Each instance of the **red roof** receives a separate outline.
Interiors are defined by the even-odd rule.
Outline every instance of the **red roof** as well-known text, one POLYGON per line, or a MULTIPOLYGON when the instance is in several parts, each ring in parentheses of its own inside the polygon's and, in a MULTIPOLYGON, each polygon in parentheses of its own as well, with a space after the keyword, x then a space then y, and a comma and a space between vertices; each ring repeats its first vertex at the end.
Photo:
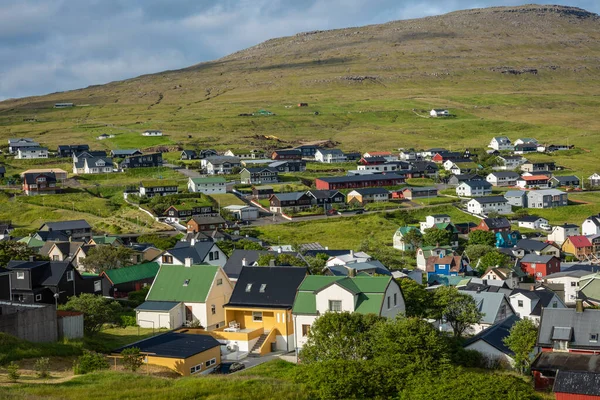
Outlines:
POLYGON ((574 246, 574 247, 578 248, 587 247, 591 247, 592 245, 588 238, 585 236, 581 235, 578 235, 574 236, 569 236, 568 238, 574 246))
POLYGON ((549 180, 549 178, 547 176, 543 175, 534 175, 530 176, 523 176, 522 179, 526 180, 524 181, 539 180, 549 180))

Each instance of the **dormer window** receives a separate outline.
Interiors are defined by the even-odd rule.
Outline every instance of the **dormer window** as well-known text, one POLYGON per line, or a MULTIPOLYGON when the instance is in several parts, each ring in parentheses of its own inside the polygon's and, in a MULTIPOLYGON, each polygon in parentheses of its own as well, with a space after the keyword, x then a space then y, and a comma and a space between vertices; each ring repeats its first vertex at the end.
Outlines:
POLYGON ((259 291, 260 293, 264 293, 267 285, 265 284, 261 284, 259 291))
POLYGON ((183 285, 185 287, 187 287, 189 285, 190 281, 190 279, 185 279, 183 285))
POLYGON ((250 283, 246 285, 245 292, 250 292, 252 287, 252 283, 250 283))

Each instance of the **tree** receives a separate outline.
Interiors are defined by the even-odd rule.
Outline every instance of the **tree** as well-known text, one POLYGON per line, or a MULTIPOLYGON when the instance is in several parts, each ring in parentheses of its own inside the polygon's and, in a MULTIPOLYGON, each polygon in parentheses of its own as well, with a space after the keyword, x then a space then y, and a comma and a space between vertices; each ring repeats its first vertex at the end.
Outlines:
POLYGON ((13 241, 0 241, 0 266, 6 266, 10 260, 28 260, 32 256, 39 258, 39 254, 32 248, 30 248, 24 243, 17 242, 13 241))
POLYGON ((479 264, 477 268, 479 273, 484 273, 487 268, 490 267, 501 266, 505 266, 509 261, 509 257, 506 255, 496 250, 494 250, 487 253, 480 258, 479 264))
POLYGON ((430 246, 447 246, 451 245, 452 234, 449 230, 434 228, 427 228, 423 236, 423 245, 430 246))
POLYGON ((410 244, 413 248, 417 248, 421 243, 423 240, 423 236, 419 229, 410 229, 405 235, 404 234, 402 239, 405 244, 410 244))
POLYGON ((532 320, 526 318, 516 322, 511 328, 509 336, 503 340, 506 346, 514 352, 515 367, 517 367, 522 374, 525 374, 529 369, 531 362, 531 356, 537 340, 538 328, 532 320))
POLYGON ((496 211, 491 211, 487 214, 487 218, 498 218, 502 216, 496 211))
POLYGON ((257 263, 260 266, 269 266, 272 259, 276 266, 304 266, 307 264, 303 260, 291 254, 287 253, 282 253, 277 255, 269 253, 265 253, 258 258, 257 263))
POLYGON ((310 273, 314 275, 321 275, 326 265, 326 263, 329 258, 329 256, 323 253, 317 253, 315 257, 309 256, 305 256, 305 259, 309 267, 310 273))
POLYGON ((76 311, 84 314, 84 330, 87 334, 92 335, 100 331, 103 325, 107 323, 114 322, 122 308, 118 302, 114 301, 109 301, 101 296, 87 293, 83 293, 77 296, 70 297, 68 301, 61 309, 69 311, 76 311))
POLYGON ((478 310, 476 302, 470 295, 459 292, 455 287, 448 286, 436 289, 434 293, 435 317, 440 320, 445 320, 452 327, 453 331, 454 337, 460 337, 471 325, 479 322, 484 315, 478 310))
POLYGON ((136 347, 131 347, 123 350, 121 353, 123 365, 126 370, 133 372, 137 371, 143 363, 144 356, 140 353, 140 349, 136 347))
POLYGON ((429 307, 432 300, 431 292, 427 291, 424 286, 419 284, 411 279, 406 278, 398 280, 405 300, 406 310, 406 317, 419 317, 423 318, 427 316, 429 307))
POLYGON ((159 249, 164 250, 168 249, 173 248, 178 241, 184 236, 182 235, 178 235, 166 237, 162 237, 155 234, 151 234, 147 235, 143 235, 137 238, 137 243, 148 243, 159 249))
POLYGON ((216 244, 219 248, 221 250, 229 257, 230 257, 234 250, 238 249, 243 250, 264 250, 264 247, 258 243, 247 239, 242 239, 238 241, 230 241, 226 240, 217 242, 216 244))
POLYGON ((486 255, 487 253, 495 251, 495 248, 491 246, 480 244, 474 245, 468 245, 465 249, 465 253, 469 259, 472 266, 477 265, 479 259, 486 255))
POLYGON ((328 312, 315 320, 308 334, 308 339, 299 356, 302 363, 312 363, 331 360, 360 360, 371 357, 372 353, 371 348, 370 331, 375 322, 384 319, 373 314, 364 314, 344 312, 328 312))
POLYGON ((470 245, 483 245, 494 246, 496 242, 496 234, 492 231, 475 230, 470 233, 468 243, 470 245))
POLYGON ((87 255, 82 261, 82 263, 86 270, 99 273, 105 270, 115 269, 132 264, 131 259, 134 253, 132 249, 124 246, 100 245, 92 247, 87 255))

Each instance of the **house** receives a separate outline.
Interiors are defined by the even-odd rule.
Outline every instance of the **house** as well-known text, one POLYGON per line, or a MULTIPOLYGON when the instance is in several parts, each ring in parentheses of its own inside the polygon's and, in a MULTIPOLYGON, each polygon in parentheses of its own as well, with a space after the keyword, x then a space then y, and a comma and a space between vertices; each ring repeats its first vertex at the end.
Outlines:
POLYGON ((149 198, 156 196, 164 196, 176 194, 178 193, 178 185, 176 181, 162 180, 154 180, 150 181, 141 181, 139 188, 139 196, 145 196, 149 198))
MULTIPOLYGON (((276 251, 260 250, 246 250, 234 249, 232 253, 224 267, 224 271, 232 282, 236 282, 238 279, 242 269, 248 266, 258 266, 258 261, 261 256, 268 254, 274 256, 281 254, 287 254, 300 259, 300 255, 296 252, 290 251, 284 251, 280 246, 276 251)), ((314 257, 317 254, 313 254, 314 257)))
POLYGON ((439 164, 443 164, 448 161, 455 162, 465 162, 470 160, 464 157, 464 153, 445 151, 441 152, 437 152, 431 159, 434 163, 439 164))
POLYGON ((319 146, 315 145, 310 145, 306 144, 308 145, 302 145, 295 147, 296 150, 300 150, 302 155, 302 158, 314 158, 316 152, 319 148, 319 146))
POLYGON ((387 189, 381 188, 367 188, 363 189, 357 189, 352 191, 347 194, 347 204, 355 204, 364 205, 368 203, 379 202, 385 202, 389 200, 390 193, 387 189))
POLYGON ((113 134, 108 134, 104 133, 96 137, 97 140, 103 140, 111 138, 113 138, 116 136, 113 134))
POLYGON ((512 231, 501 231, 495 233, 496 241, 495 246, 498 248, 513 248, 521 238, 521 235, 519 231, 512 231))
POLYGON ((77 145, 59 145, 57 149, 57 157, 72 157, 74 153, 75 154, 79 154, 80 153, 89 151, 89 145, 85 144, 79 144, 77 145))
POLYGON ((31 138, 8 138, 9 154, 17 154, 19 149, 34 148, 41 146, 31 138))
POLYGON ((446 117, 450 116, 450 114, 448 110, 446 109, 432 109, 430 112, 430 116, 433 117, 446 117))
POLYGON ((551 208, 564 206, 568 206, 568 194, 559 190, 555 189, 547 189, 543 190, 534 190, 526 192, 527 200, 527 208, 551 208))
POLYGON ((141 155, 134 155, 126 157, 120 164, 121 169, 134 168, 140 168, 161 167, 163 163, 162 158, 162 153, 158 152, 156 153, 149 153, 141 155))
MULTIPOLYGON (((355 252, 352 250, 337 250, 339 251, 329 252, 330 258, 326 262, 326 266, 329 267, 338 265, 341 266, 356 263, 362 263, 371 261, 372 257, 368 254, 364 252, 355 252)), ((323 254, 327 254, 328 252, 323 252, 323 254)))
POLYGON ((459 184, 456 189, 457 196, 466 196, 470 197, 492 195, 492 184, 484 180, 475 180, 473 181, 465 181, 459 184))
POLYGON ((550 188, 550 178, 544 175, 532 175, 530 176, 523 176, 516 180, 516 186, 524 189, 541 188, 550 188))
POLYGON ((514 143, 515 146, 521 144, 531 143, 537 145, 538 143, 538 141, 534 138, 518 138, 514 143))
POLYGON ((420 222, 420 229, 423 234, 426 229, 432 228, 436 226, 439 226, 443 224, 451 224, 451 217, 446 214, 433 214, 426 217, 424 222, 420 222))
POLYGON ((594 173, 594 174, 589 177, 588 176, 589 185, 592 187, 600 186, 600 174, 596 173, 594 173))
POLYGON ((422 198, 432 198, 438 196, 438 192, 436 187, 407 187, 402 189, 402 198, 406 199, 411 200, 422 198))
POLYGON ((492 138, 488 147, 493 149, 499 151, 513 150, 513 145, 508 137, 504 136, 499 136, 501 137, 494 137, 492 138))
POLYGON ((185 149, 181 152, 181 156, 180 159, 183 160, 193 160, 198 159, 200 158, 198 152, 195 150, 189 149, 185 149))
POLYGON ((228 156, 237 157, 241 159, 251 160, 256 159, 262 158, 264 155, 259 150, 255 149, 249 150, 250 151, 244 150, 231 150, 231 149, 222 154, 225 156, 228 156))
POLYGON ((578 293, 580 290, 583 282, 587 283, 586 277, 591 275, 590 271, 582 270, 567 270, 548 275, 545 278, 545 282, 556 284, 563 285, 565 295, 564 302, 568 305, 574 305, 579 297, 578 298, 578 293))
POLYGON ((244 205, 231 205, 222 208, 226 210, 233 215, 236 220, 241 221, 249 221, 258 219, 259 215, 259 211, 257 207, 255 207, 244 205))
POLYGON ((161 265, 146 298, 146 302, 136 309, 136 319, 140 327, 146 327, 174 329, 184 326, 198 324, 208 330, 213 330, 224 326, 225 318, 224 306, 229 300, 233 290, 233 285, 226 276, 221 267, 213 265, 198 265, 187 259, 185 265, 161 265))
POLYGON ((504 197, 500 196, 491 196, 487 197, 479 197, 471 199, 467 204, 467 208, 468 212, 478 215, 485 215, 491 212, 495 212, 499 214, 510 214, 512 211, 512 207, 504 197))
POLYGON ((453 175, 449 178, 448 179, 447 184, 451 186, 457 186, 461 183, 467 181, 477 180, 481 180, 485 179, 476 174, 472 173, 468 174, 465 174, 453 175))
POLYGON ((215 210, 213 209, 212 205, 207 205, 207 203, 197 199, 191 198, 183 201, 181 204, 171 205, 164 211, 163 215, 167 221, 179 222, 188 220, 194 216, 212 216, 216 214, 215 210))
MULTIPOLYGON (((301 160, 303 156, 303 152, 301 150, 297 149, 279 149, 281 150, 276 150, 271 154, 271 158, 274 160, 301 160)), ((316 156, 316 151, 315 154, 316 156)))
POLYGON ((519 174, 515 172, 509 171, 496 171, 492 172, 486 176, 486 180, 494 186, 496 187, 503 186, 515 186, 518 178, 519 178, 519 174))
POLYGON ((110 173, 114 172, 114 165, 112 159, 104 157, 78 157, 76 161, 73 161, 73 174, 91 174, 110 173))
POLYGON ((334 190, 310 190, 305 193, 311 198, 311 203, 316 206, 321 207, 325 210, 328 210, 336 207, 345 204, 345 199, 344 194, 338 191, 334 190))
POLYGON ((514 289, 509 296, 510 302, 513 308, 519 317, 523 319, 525 318, 530 319, 536 322, 536 325, 539 324, 542 310, 546 308, 567 308, 564 303, 556 293, 544 287, 532 288, 534 290, 514 289))
POLYGON ((306 170, 306 161, 300 160, 292 160, 290 161, 276 161, 269 164, 268 163, 268 167, 276 170, 281 173, 298 172, 302 172, 306 170))
POLYGON ((284 213, 286 209, 294 211, 302 211, 300 210, 311 208, 313 198, 305 192, 293 192, 289 193, 278 193, 274 194, 269 197, 270 210, 271 212, 284 213))
POLYGON ((48 158, 48 149, 43 147, 19 147, 16 154, 16 159, 35 159, 48 158))
POLYGON ((495 233, 502 232, 507 232, 511 230, 511 225, 508 219, 504 217, 497 218, 483 218, 478 225, 471 230, 476 230, 491 231, 495 233))
POLYGON ((554 177, 550 178, 550 183, 551 187, 566 187, 579 188, 580 186, 580 181, 578 177, 574 176, 552 176, 554 177))
POLYGON ((318 149, 315 154, 315 161, 323 163, 335 163, 346 162, 347 160, 346 156, 341 150, 337 149, 318 149))
POLYGON ((5 240, 10 240, 11 238, 11 234, 14 230, 14 228, 11 221, 4 221, 0 220, 0 241, 5 240))
POLYGON ((359 164, 357 167, 357 171, 360 171, 360 173, 365 173, 370 170, 372 173, 385 172, 390 172, 401 171, 406 172, 410 171, 411 167, 410 163, 403 161, 393 161, 389 162, 387 161, 383 163, 368 164, 359 164))
POLYGON ((503 293, 493 292, 477 292, 460 290, 459 292, 473 297, 477 305, 478 310, 484 314, 479 323, 473 324, 467 332, 469 334, 476 334, 506 319, 515 315, 515 311, 503 293))
POLYGON ((560 259, 552 255, 547 255, 527 254, 521 259, 520 263, 522 271, 535 278, 536 281, 542 281, 545 276, 555 273, 560 272, 560 259))
POLYGON ((242 268, 229 302, 224 306, 226 328, 219 328, 216 332, 221 340, 230 345, 237 345, 240 351, 255 354, 264 355, 269 353, 273 350, 288 352, 294 349, 294 323, 292 319, 292 309, 297 290, 307 274, 306 268, 294 267, 253 267, 247 266, 242 268))
POLYGON ((509 156, 506 155, 496 156, 496 161, 497 165, 493 168, 496 169, 508 171, 513 171, 528 160, 519 155, 509 156))
POLYGON ((426 270, 428 258, 432 256, 443 257, 450 255, 455 255, 455 254, 451 246, 422 246, 417 248, 416 253, 416 260, 417 268, 424 271, 426 270))
POLYGON ((459 162, 448 160, 443 163, 444 169, 451 172, 452 174, 457 175, 469 173, 474 173, 480 167, 476 163, 472 162, 459 162))
POLYGON ((148 364, 157 365, 169 368, 174 371, 183 376, 200 375, 208 374, 217 366, 221 364, 221 357, 220 342, 212 336, 208 334, 197 334, 181 332, 168 332, 148 338, 120 348, 113 351, 113 355, 119 355, 126 349, 134 347, 138 349, 144 355, 144 362, 148 364))
POLYGON ((600 372, 586 372, 557 370, 556 377, 552 389, 555 394, 557 400, 580 399, 600 399, 600 372))
POLYGON ((70 221, 46 222, 39 228, 38 233, 42 233, 46 232, 54 234, 61 234, 73 241, 80 239, 88 241, 92 238, 92 227, 84 220, 68 220, 70 221))
POLYGON ((538 353, 531 366, 531 370, 534 378, 535 389, 546 391, 559 389, 563 392, 554 393, 557 399, 564 400, 576 398, 585 399, 598 399, 594 396, 567 396, 565 392, 572 391, 576 393, 581 389, 585 389, 596 382, 590 376, 585 383, 579 382, 579 378, 575 378, 572 382, 577 384, 570 387, 571 389, 561 388, 562 384, 556 385, 557 375, 567 372, 579 373, 588 374, 586 373, 600 374, 600 355, 589 353, 580 353, 558 351, 552 352, 551 348, 546 351, 538 353))
POLYGON ((308 334, 315 320, 328 312, 354 312, 362 314, 373 314, 392 319, 405 312, 405 300, 399 284, 392 277, 372 276, 328 276, 310 275, 305 277, 298 289, 294 300, 292 313, 295 336, 295 348, 297 352, 303 347, 307 340, 308 334))
POLYGON ((279 181, 278 171, 276 169, 268 167, 252 167, 248 168, 243 168, 240 173, 241 184, 262 184, 275 183, 279 181))
POLYGON ((141 134, 142 136, 151 137, 156 137, 163 136, 163 132, 159 130, 146 130, 141 134))
POLYGON ((404 241, 404 236, 412 230, 418 230, 418 227, 410 226, 399 227, 393 236, 393 248, 403 251, 411 251, 415 250, 415 246, 411 243, 404 241))
POLYGON ((219 229, 227 229, 227 223, 221 216, 217 215, 218 216, 193 216, 187 223, 187 232, 200 232, 213 231, 219 229))
POLYGON ((509 190, 504 193, 504 197, 507 201, 509 205, 523 208, 527 207, 527 192, 523 190, 509 190))
POLYGON ((489 267, 486 271, 481 277, 482 281, 493 282, 502 282, 504 287, 513 288, 517 287, 519 283, 525 275, 520 269, 509 268, 505 267, 489 267))
POLYGON ((107 279, 109 283, 101 295, 115 297, 125 297, 130 292, 139 290, 152 284, 161 266, 156 262, 148 262, 140 264, 114 269, 109 269, 101 272, 99 276, 107 279))
POLYGON ((518 222, 518 226, 523 228, 534 229, 536 230, 541 229, 541 225, 548 225, 548 220, 542 217, 541 217, 533 215, 531 216, 526 216, 519 218, 518 222))
POLYGON ((316 189, 323 190, 333 190, 348 189, 370 187, 376 187, 395 186, 403 184, 405 181, 405 176, 393 173, 386 174, 381 174, 354 176, 321 177, 315 180, 316 189))
POLYGON ((589 260, 594 253, 592 244, 588 238, 588 237, 581 235, 574 235, 566 238, 566 239, 562 245, 561 250, 565 253, 570 254, 574 256, 579 260, 589 260))
POLYGON ((416 161, 421 157, 413 150, 398 149, 400 150, 399 154, 399 158, 400 160, 412 162, 412 161, 416 161))
POLYGON ((256 199, 261 199, 268 198, 272 195, 274 194, 274 190, 272 186, 253 186, 252 189, 252 196, 256 199))
POLYGON ((538 144, 536 143, 526 142, 528 143, 520 143, 515 145, 514 148, 514 154, 523 154, 537 152, 538 150, 538 144))
POLYGON ((461 275, 467 272, 468 262, 466 259, 461 256, 449 255, 443 257, 441 253, 439 256, 431 256, 427 258, 425 271, 429 281, 429 277, 433 275, 441 276, 456 276, 461 275))
POLYGON ((574 224, 568 224, 566 223, 562 225, 553 226, 551 232, 548 236, 548 240, 554 242, 559 245, 561 245, 566 241, 567 237, 581 235, 579 226, 574 224))
POLYGON ((366 276, 364 275, 375 276, 383 275, 392 276, 391 272, 378 260, 369 260, 371 261, 359 262, 355 262, 344 265, 338 265, 326 266, 323 270, 323 275, 334 276, 366 276))
POLYGON ((585 219, 582 224, 581 230, 581 234, 587 236, 596 235, 600 234, 600 214, 596 214, 598 215, 593 215, 585 219))
POLYGON ((588 273, 588 275, 581 277, 578 288, 579 292, 575 292, 577 298, 584 300, 586 304, 593 306, 600 306, 600 274, 596 266, 596 272, 592 273, 588 273))
POLYGON ((523 250, 525 254, 544 255, 548 255, 553 256, 560 259, 560 248, 553 244, 553 243, 530 239, 521 239, 516 245, 516 247, 523 250))
POLYGON ((594 354, 600 352, 599 336, 600 332, 600 310, 594 309, 584 309, 581 301, 577 301, 576 308, 545 308, 542 312, 540 322, 537 346, 542 348, 543 353, 546 351, 550 352, 555 351, 594 354))
POLYGON ((527 162, 521 165, 521 170, 524 172, 536 173, 552 171, 556 170, 556 166, 555 162, 527 162))
POLYGON ((398 156, 395 155, 388 151, 370 151, 372 152, 367 152, 362 155, 362 158, 380 157, 384 158, 387 162, 398 161, 398 156))
POLYGON ((23 175, 22 191, 23 190, 27 196, 43 194, 55 194, 60 190, 57 186, 57 181, 56 177, 54 173, 27 173, 23 175))
POLYGON ((498 364, 508 366, 514 366, 514 352, 508 348, 503 339, 508 337, 513 326, 519 319, 517 315, 513 315, 503 320, 502 320, 483 330, 474 336, 465 341, 462 347, 466 350, 473 350, 479 352, 487 362, 489 369, 498 364))
POLYGON ((219 194, 226 193, 226 180, 221 177, 213 177, 193 178, 191 176, 188 180, 188 190, 193 193, 214 194, 219 194))
POLYGON ((438 172, 437 165, 433 162, 429 161, 417 161, 412 163, 411 170, 406 174, 413 178, 422 177, 433 177, 437 176, 438 172))
POLYGON ((201 160, 201 167, 205 170, 207 174, 211 175, 232 174, 234 168, 241 168, 241 162, 238 157, 218 156, 211 156, 201 160))
POLYGON ((371 157, 362 157, 358 162, 359 165, 366 166, 372 166, 384 164, 388 162, 385 157, 381 156, 375 156, 371 157))
POLYGON ((58 241, 56 242, 46 242, 40 250, 40 254, 49 257, 53 261, 71 261, 79 248, 86 242, 70 241, 62 242, 58 241))

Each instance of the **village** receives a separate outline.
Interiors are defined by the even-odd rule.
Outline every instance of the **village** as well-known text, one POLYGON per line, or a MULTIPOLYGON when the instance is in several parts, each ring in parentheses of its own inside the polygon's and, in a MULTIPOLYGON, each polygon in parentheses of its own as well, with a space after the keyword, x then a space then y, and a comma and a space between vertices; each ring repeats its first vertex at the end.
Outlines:
MULTIPOLYGON (((359 152, 311 144, 268 151, 256 149, 217 151, 213 149, 182 149, 177 160, 164 161, 162 151, 146 152, 138 149, 92 150, 88 144, 63 144, 54 153, 28 137, 9 139, 5 160, 54 159, 72 164, 72 171, 51 167, 27 169, 11 176, 0 165, 0 174, 16 197, 61 196, 76 190, 67 182, 82 175, 117 176, 136 169, 143 172, 137 184, 129 181, 120 195, 130 207, 138 209, 160 225, 161 244, 140 241, 142 234, 117 234, 96 229, 84 219, 45 221, 33 232, 19 237, 11 220, 0 223, 0 238, 6 260, 0 271, 0 331, 28 341, 44 343, 84 337, 90 331, 84 311, 72 307, 73 298, 89 296, 120 302, 129 309, 129 324, 153 333, 106 352, 116 361, 131 347, 143 354, 145 364, 165 367, 183 376, 234 372, 277 358, 298 363, 315 321, 330 313, 372 314, 390 319, 409 314, 416 300, 411 285, 434 297, 437 291, 453 290, 458 302, 475 312, 456 315, 443 310, 437 318, 425 318, 437 332, 462 338, 463 349, 479 352, 488 368, 517 369, 527 366, 537 390, 569 386, 563 382, 600 378, 600 310, 600 215, 590 215, 581 223, 552 224, 544 210, 563 210, 568 221, 569 209, 578 206, 569 199, 570 194, 596 191, 600 186, 600 174, 583 177, 563 174, 563 168, 552 160, 553 153, 572 150, 574 145, 540 143, 534 139, 497 136, 477 149, 395 149, 359 152), (252 235, 254 226, 283 225, 297 221, 336 221, 376 213, 418 210, 426 217, 398 227, 390 239, 393 263, 360 248, 330 248, 319 243, 325 239, 315 235, 310 242, 273 243, 252 235), (536 328, 536 340, 525 359, 506 343, 513 327, 526 319, 536 328), (151 171, 166 166, 181 177, 174 179, 159 177, 151 171), (454 210, 451 215, 433 212, 440 203, 454 210), (194 161, 197 169, 181 166, 194 161)), ((431 118, 447 118, 448 110, 433 109, 431 118)), ((140 136, 163 136, 160 130, 147 130, 140 136)))

